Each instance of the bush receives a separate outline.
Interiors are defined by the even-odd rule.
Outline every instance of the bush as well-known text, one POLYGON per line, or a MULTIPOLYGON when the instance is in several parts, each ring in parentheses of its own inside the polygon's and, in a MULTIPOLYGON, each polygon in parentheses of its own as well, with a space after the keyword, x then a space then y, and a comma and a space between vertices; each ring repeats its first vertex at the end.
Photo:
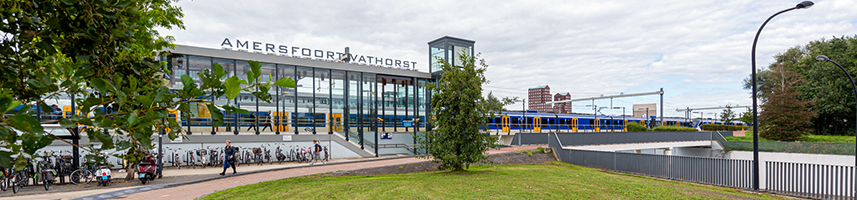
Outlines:
POLYGON ((626 126, 628 132, 645 132, 649 131, 648 127, 645 126, 637 122, 628 122, 626 126))
POLYGON ((661 132, 695 132, 698 131, 694 128, 685 127, 675 126, 659 126, 652 129, 652 131, 661 132))
POLYGON ((731 125, 710 124, 704 124, 702 125, 701 126, 702 130, 709 131, 741 131, 743 128, 743 126, 731 125))

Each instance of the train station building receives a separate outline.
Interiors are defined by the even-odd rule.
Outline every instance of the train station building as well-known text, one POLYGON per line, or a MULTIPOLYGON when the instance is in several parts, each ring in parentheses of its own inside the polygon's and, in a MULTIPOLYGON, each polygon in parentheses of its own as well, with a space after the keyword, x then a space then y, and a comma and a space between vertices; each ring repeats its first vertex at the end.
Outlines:
MULTIPOLYGON (((166 75, 168 88, 178 90, 184 87, 180 76, 188 74, 196 84, 202 84, 198 72, 213 69, 211 65, 220 64, 230 76, 244 77, 251 70, 248 60, 261 62, 261 75, 258 81, 263 82, 291 77, 296 82, 297 88, 272 87, 268 92, 272 97, 270 102, 261 101, 249 92, 242 91, 230 104, 248 110, 249 114, 230 113, 223 111, 224 125, 213 126, 212 115, 205 103, 191 103, 189 112, 171 111, 171 119, 177 120, 188 137, 162 142, 168 151, 175 152, 216 147, 229 139, 237 146, 256 147, 275 144, 279 145, 308 146, 317 140, 330 147, 334 158, 371 157, 388 154, 415 154, 417 145, 413 135, 432 129, 429 123, 431 92, 425 87, 439 78, 443 73, 436 62, 441 58, 460 64, 455 58, 463 52, 473 54, 474 41, 445 36, 429 42, 428 57, 429 72, 416 70, 417 61, 397 59, 378 55, 368 55, 350 51, 346 46, 343 52, 290 46, 283 44, 225 38, 220 44, 220 49, 178 45, 158 59, 167 63, 172 71, 166 75)), ((63 111, 61 115, 70 115, 73 96, 63 96, 50 104, 57 104, 63 111)), ((61 141, 55 141, 44 150, 63 151, 73 147, 61 141)), ((57 126, 51 129, 53 134, 74 138, 70 132, 57 126)), ((227 104, 227 99, 223 97, 206 101, 219 105, 227 104)), ((80 144, 99 143, 80 136, 80 144)), ((52 114, 45 113, 40 118, 45 120, 60 116, 44 116, 52 114)))
MULTIPOLYGON (((378 140, 390 134, 411 134, 428 130, 425 116, 429 115, 431 94, 425 87, 441 74, 436 63, 438 58, 451 59, 464 50, 472 55, 474 41, 445 36, 429 43, 429 72, 415 70, 417 62, 349 52, 347 47, 344 52, 337 52, 269 43, 226 38, 221 43, 221 49, 216 49, 179 45, 170 50, 172 54, 160 58, 173 68, 168 85, 171 89, 182 89, 181 75, 188 75, 197 83, 201 83, 197 73, 206 70, 211 70, 213 64, 219 64, 232 76, 245 77, 245 73, 251 69, 247 61, 258 61, 262 63, 261 82, 289 77, 296 81, 297 88, 273 87, 268 93, 273 97, 271 102, 260 101, 251 94, 243 91, 232 103, 250 111, 250 115, 223 112, 225 123, 217 128, 212 125, 211 114, 203 102, 192 104, 189 113, 175 113, 182 126, 192 135, 253 134, 339 134, 365 148, 375 148, 378 140)), ((222 105, 227 103, 225 98, 212 99, 215 104, 222 105)))

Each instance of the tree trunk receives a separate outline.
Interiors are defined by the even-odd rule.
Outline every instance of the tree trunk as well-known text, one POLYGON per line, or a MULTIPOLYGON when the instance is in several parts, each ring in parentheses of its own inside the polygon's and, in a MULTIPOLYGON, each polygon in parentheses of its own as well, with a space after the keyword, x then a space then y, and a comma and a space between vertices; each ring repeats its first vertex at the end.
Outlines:
POLYGON ((126 177, 123 179, 126 181, 133 181, 136 177, 136 164, 138 163, 128 163, 128 165, 126 169, 126 177))

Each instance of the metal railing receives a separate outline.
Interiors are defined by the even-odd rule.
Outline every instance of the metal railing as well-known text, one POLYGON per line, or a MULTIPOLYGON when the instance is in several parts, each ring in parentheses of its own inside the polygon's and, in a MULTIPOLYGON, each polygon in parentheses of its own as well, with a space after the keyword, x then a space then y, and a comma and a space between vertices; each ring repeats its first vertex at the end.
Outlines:
POLYGON ((638 174, 656 177, 722 186, 741 188, 751 188, 750 178, 752 174, 751 168, 752 160, 747 160, 680 156, 647 154, 625 153, 615 152, 615 171, 638 174))
POLYGON ((558 155, 563 162, 587 167, 591 167, 627 173, 631 173, 655 177, 723 186, 747 189, 751 187, 751 160, 729 159, 648 154, 597 151, 564 149, 559 136, 552 134, 548 142, 549 147, 556 149, 558 155))
POLYGON ((855 199, 854 177, 854 166, 847 166, 816 164, 770 161, 765 161, 765 167, 766 177, 765 181, 768 191, 771 192, 809 198, 826 199, 855 199))

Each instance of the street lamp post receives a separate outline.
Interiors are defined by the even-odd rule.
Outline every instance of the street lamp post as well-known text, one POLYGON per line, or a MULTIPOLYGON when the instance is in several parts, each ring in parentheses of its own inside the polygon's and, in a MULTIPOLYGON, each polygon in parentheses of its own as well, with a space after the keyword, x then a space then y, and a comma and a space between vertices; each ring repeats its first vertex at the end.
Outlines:
MULTIPOLYGON (((843 66, 834 61, 829 59, 826 55, 820 55, 816 57, 817 60, 822 61, 827 61, 832 63, 839 67, 846 75, 848 78, 851 84, 855 94, 855 102, 857 102, 857 87, 854 82, 851 76, 843 66)), ((857 159, 855 159, 855 166, 857 166, 857 159)), ((857 183, 857 179, 855 179, 855 183, 857 183)), ((857 134, 855 134, 855 137, 857 137, 857 134)), ((853 186, 857 188, 857 185, 853 186)), ((854 145, 857 147, 857 144, 854 145)), ((857 118, 857 116, 854 117, 857 118)), ((857 154, 854 155, 857 156, 857 154)), ((854 176, 857 177, 857 175, 854 176)))
POLYGON ((755 57, 756 48, 758 39, 760 34, 762 30, 769 21, 774 17, 780 14, 793 10, 807 8, 811 7, 814 3, 810 1, 804 1, 791 8, 780 11, 769 17, 761 26, 757 32, 754 39, 752 47, 751 56, 751 65, 752 91, 753 113, 753 168, 753 189, 758 191, 759 187, 759 169, 758 146, 758 139, 757 94, 756 66, 755 57))
MULTIPOLYGON (((519 125, 520 123, 522 125, 519 133, 523 133, 526 127, 526 112, 527 114, 526 107, 526 98, 524 98, 521 100, 522 104, 522 118, 523 122, 519 121, 519 125)), ((520 140, 519 141, 520 143, 520 140)))

